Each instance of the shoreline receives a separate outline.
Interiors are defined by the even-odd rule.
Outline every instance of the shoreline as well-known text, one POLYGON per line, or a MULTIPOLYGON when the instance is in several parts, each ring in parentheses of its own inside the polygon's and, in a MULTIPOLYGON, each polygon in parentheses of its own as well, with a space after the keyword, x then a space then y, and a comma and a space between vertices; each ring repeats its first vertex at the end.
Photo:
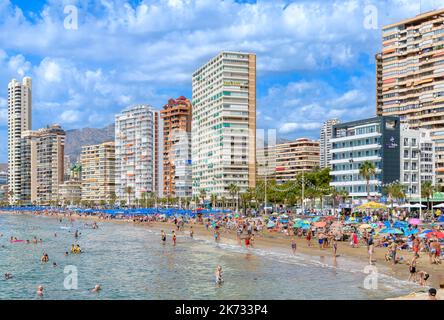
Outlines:
MULTIPOLYGON (((37 214, 30 212, 14 212, 0 211, 0 214, 13 215, 39 216, 60 219, 60 218, 67 219, 71 218, 88 221, 119 223, 131 224, 137 226, 154 230, 159 232, 163 229, 169 236, 172 230, 179 236, 189 236, 190 225, 193 228, 195 240, 205 240, 209 242, 214 242, 212 231, 206 229, 204 225, 195 223, 188 223, 184 226, 183 231, 177 231, 176 226, 171 222, 134 222, 130 219, 106 219, 96 216, 81 216, 77 214, 71 214, 70 216, 60 213, 50 214, 37 214)), ((375 248, 373 258, 374 264, 377 268, 381 268, 382 274, 392 277, 400 281, 407 281, 409 274, 408 266, 406 262, 410 261, 413 255, 411 252, 403 252, 399 254, 404 258, 404 263, 393 265, 385 261, 384 257, 386 248, 375 248)), ((292 237, 283 234, 269 233, 266 230, 255 234, 254 249, 270 250, 275 253, 283 253, 287 252, 291 255, 291 247, 290 242, 292 237)), ((305 238, 299 238, 295 236, 297 247, 296 254, 302 254, 311 258, 318 258, 320 262, 325 264, 324 258, 335 261, 332 248, 323 249, 319 249, 316 239, 312 239, 312 247, 308 246, 305 238)), ((362 245, 358 248, 351 248, 347 242, 338 242, 338 258, 361 264, 364 266, 368 265, 368 259, 365 246, 362 245)), ((418 261, 418 270, 426 270, 430 275, 428 286, 434 287, 438 289, 440 285, 444 280, 444 269, 443 265, 429 265, 427 255, 422 254, 418 261)), ((245 249, 245 246, 237 240, 236 232, 234 231, 227 233, 222 230, 220 244, 236 245, 245 249)), ((428 287, 422 287, 422 288, 400 297, 393 297, 388 299, 424 299, 421 292, 426 291, 428 287)), ((438 295, 444 299, 442 289, 438 295)), ((333 264, 328 263, 328 265, 333 266, 333 264)), ((180 245, 180 237, 178 242, 180 245)))

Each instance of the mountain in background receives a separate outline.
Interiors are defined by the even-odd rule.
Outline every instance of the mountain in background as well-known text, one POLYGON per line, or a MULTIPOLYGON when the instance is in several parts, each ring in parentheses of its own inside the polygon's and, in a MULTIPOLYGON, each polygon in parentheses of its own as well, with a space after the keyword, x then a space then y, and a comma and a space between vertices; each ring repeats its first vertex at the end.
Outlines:
POLYGON ((65 151, 65 155, 68 155, 70 157, 71 163, 76 163, 81 153, 82 146, 93 145, 103 143, 103 142, 114 141, 115 137, 115 124, 111 124, 101 129, 95 128, 88 128, 78 129, 66 130, 65 151))

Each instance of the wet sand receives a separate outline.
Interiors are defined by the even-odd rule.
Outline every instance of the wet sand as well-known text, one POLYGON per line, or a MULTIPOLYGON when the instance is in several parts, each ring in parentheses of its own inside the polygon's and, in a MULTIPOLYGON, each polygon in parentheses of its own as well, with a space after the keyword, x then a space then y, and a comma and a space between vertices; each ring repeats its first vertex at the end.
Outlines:
MULTIPOLYGON (((96 216, 80 216, 72 213, 71 218, 85 220, 91 220, 99 222, 128 223, 158 231, 163 230, 169 235, 173 229, 179 235, 189 236, 190 225, 192 226, 195 239, 203 239, 214 241, 212 229, 206 230, 205 226, 201 224, 186 224, 183 231, 177 232, 176 227, 174 223, 164 222, 138 222, 134 223, 132 220, 102 219, 96 216)), ((389 262, 385 261, 386 248, 375 247, 373 255, 373 263, 377 268, 381 268, 385 274, 401 280, 407 280, 409 276, 408 262, 412 259, 414 253, 406 251, 398 252, 398 257, 403 257, 403 261, 395 265, 389 262)), ((291 243, 292 236, 288 236, 282 233, 263 231, 255 235, 254 248, 273 250, 287 250, 292 254, 291 243)), ((428 256, 424 253, 420 253, 420 257, 417 261, 417 271, 423 270, 431 274, 427 285, 437 288, 444 283, 444 265, 429 264, 428 256)), ((297 248, 296 254, 301 253, 307 255, 321 258, 327 257, 333 260, 333 248, 320 249, 316 238, 312 239, 310 248, 304 237, 301 238, 295 237, 297 248)), ((364 244, 360 243, 359 248, 353 248, 346 242, 337 242, 338 246, 337 254, 339 259, 344 258, 368 264, 368 255, 367 250, 364 244)), ((225 232, 221 229, 221 236, 220 243, 236 244, 244 247, 244 242, 239 242, 235 231, 225 232)), ((42 215, 55 218, 68 218, 61 214, 56 215, 42 215)), ((31 213, 0 212, 0 213, 9 214, 21 214, 36 215, 31 213)), ((411 295, 409 299, 415 298, 415 295, 411 295)), ((421 295, 416 296, 419 300, 421 295)), ((177 242, 180 243, 180 237, 177 242)))

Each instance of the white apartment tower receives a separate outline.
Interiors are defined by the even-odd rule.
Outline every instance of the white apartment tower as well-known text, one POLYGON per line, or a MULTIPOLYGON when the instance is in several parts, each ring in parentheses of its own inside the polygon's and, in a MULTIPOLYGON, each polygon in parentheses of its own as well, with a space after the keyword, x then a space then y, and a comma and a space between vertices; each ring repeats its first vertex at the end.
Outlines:
POLYGON ((125 201, 131 205, 135 204, 137 200, 142 198, 143 193, 157 192, 156 180, 158 167, 156 158, 159 151, 156 147, 156 142, 159 139, 157 121, 158 116, 151 106, 147 105, 137 105, 126 109, 115 117, 115 149, 116 193, 117 199, 125 201))
POLYGON ((338 124, 340 120, 336 119, 331 119, 324 122, 324 123, 321 129, 320 134, 320 167, 323 168, 327 167, 331 167, 330 162, 332 158, 331 152, 332 142, 331 144, 332 133, 332 129, 333 125, 338 124))
POLYGON ((32 81, 30 77, 24 77, 22 83, 13 78, 8 85, 8 168, 9 174, 8 178, 9 184, 9 192, 11 192, 10 203, 15 203, 20 199, 21 187, 21 159, 20 155, 21 151, 21 136, 24 131, 31 130, 32 122, 31 112, 32 110, 32 81))
POLYGON ((256 54, 233 52, 222 52, 193 73, 192 80, 192 101, 193 105, 192 116, 192 177, 193 183, 192 190, 193 196, 198 196, 203 189, 208 197, 212 194, 220 196, 228 196, 228 185, 236 184, 242 193, 249 187, 254 187, 256 178, 256 54))

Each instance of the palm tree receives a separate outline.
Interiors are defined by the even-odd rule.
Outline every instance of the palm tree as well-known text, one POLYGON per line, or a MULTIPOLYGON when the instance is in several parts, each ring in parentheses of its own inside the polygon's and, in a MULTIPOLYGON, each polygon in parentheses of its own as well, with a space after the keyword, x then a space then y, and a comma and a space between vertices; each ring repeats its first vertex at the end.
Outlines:
POLYGON ((202 201, 202 205, 203 207, 204 203, 206 197, 206 193, 205 189, 200 189, 200 191, 199 195, 202 201))
POLYGON ((229 192, 229 193, 231 196, 234 203, 234 197, 237 196, 236 207, 236 211, 238 211, 239 194, 240 188, 236 184, 232 183, 228 186, 229 192))
POLYGON ((211 194, 211 203, 213 208, 217 206, 218 197, 217 194, 211 194))
POLYGON ((133 192, 133 187, 129 186, 125 187, 125 193, 127 194, 128 198, 128 206, 130 205, 131 201, 131 195, 133 192))
POLYGON ((434 187, 431 181, 426 181, 421 184, 421 197, 425 197, 427 200, 427 207, 429 210, 429 203, 431 198, 433 198, 433 195, 435 191, 435 185, 434 187))
POLYGON ((225 208, 226 202, 227 200, 225 196, 222 196, 221 199, 222 210, 226 209, 225 208))
POLYGON ((393 182, 395 183, 391 183, 384 187, 384 192, 388 195, 390 195, 392 200, 391 201, 392 207, 393 205, 393 200, 396 199, 396 200, 405 199, 405 189, 404 185, 398 182, 393 182))
POLYGON ((360 165, 359 170, 359 174, 366 180, 367 188, 366 186, 367 192, 367 198, 370 199, 370 180, 376 173, 376 169, 375 164, 369 161, 365 161, 360 165))

